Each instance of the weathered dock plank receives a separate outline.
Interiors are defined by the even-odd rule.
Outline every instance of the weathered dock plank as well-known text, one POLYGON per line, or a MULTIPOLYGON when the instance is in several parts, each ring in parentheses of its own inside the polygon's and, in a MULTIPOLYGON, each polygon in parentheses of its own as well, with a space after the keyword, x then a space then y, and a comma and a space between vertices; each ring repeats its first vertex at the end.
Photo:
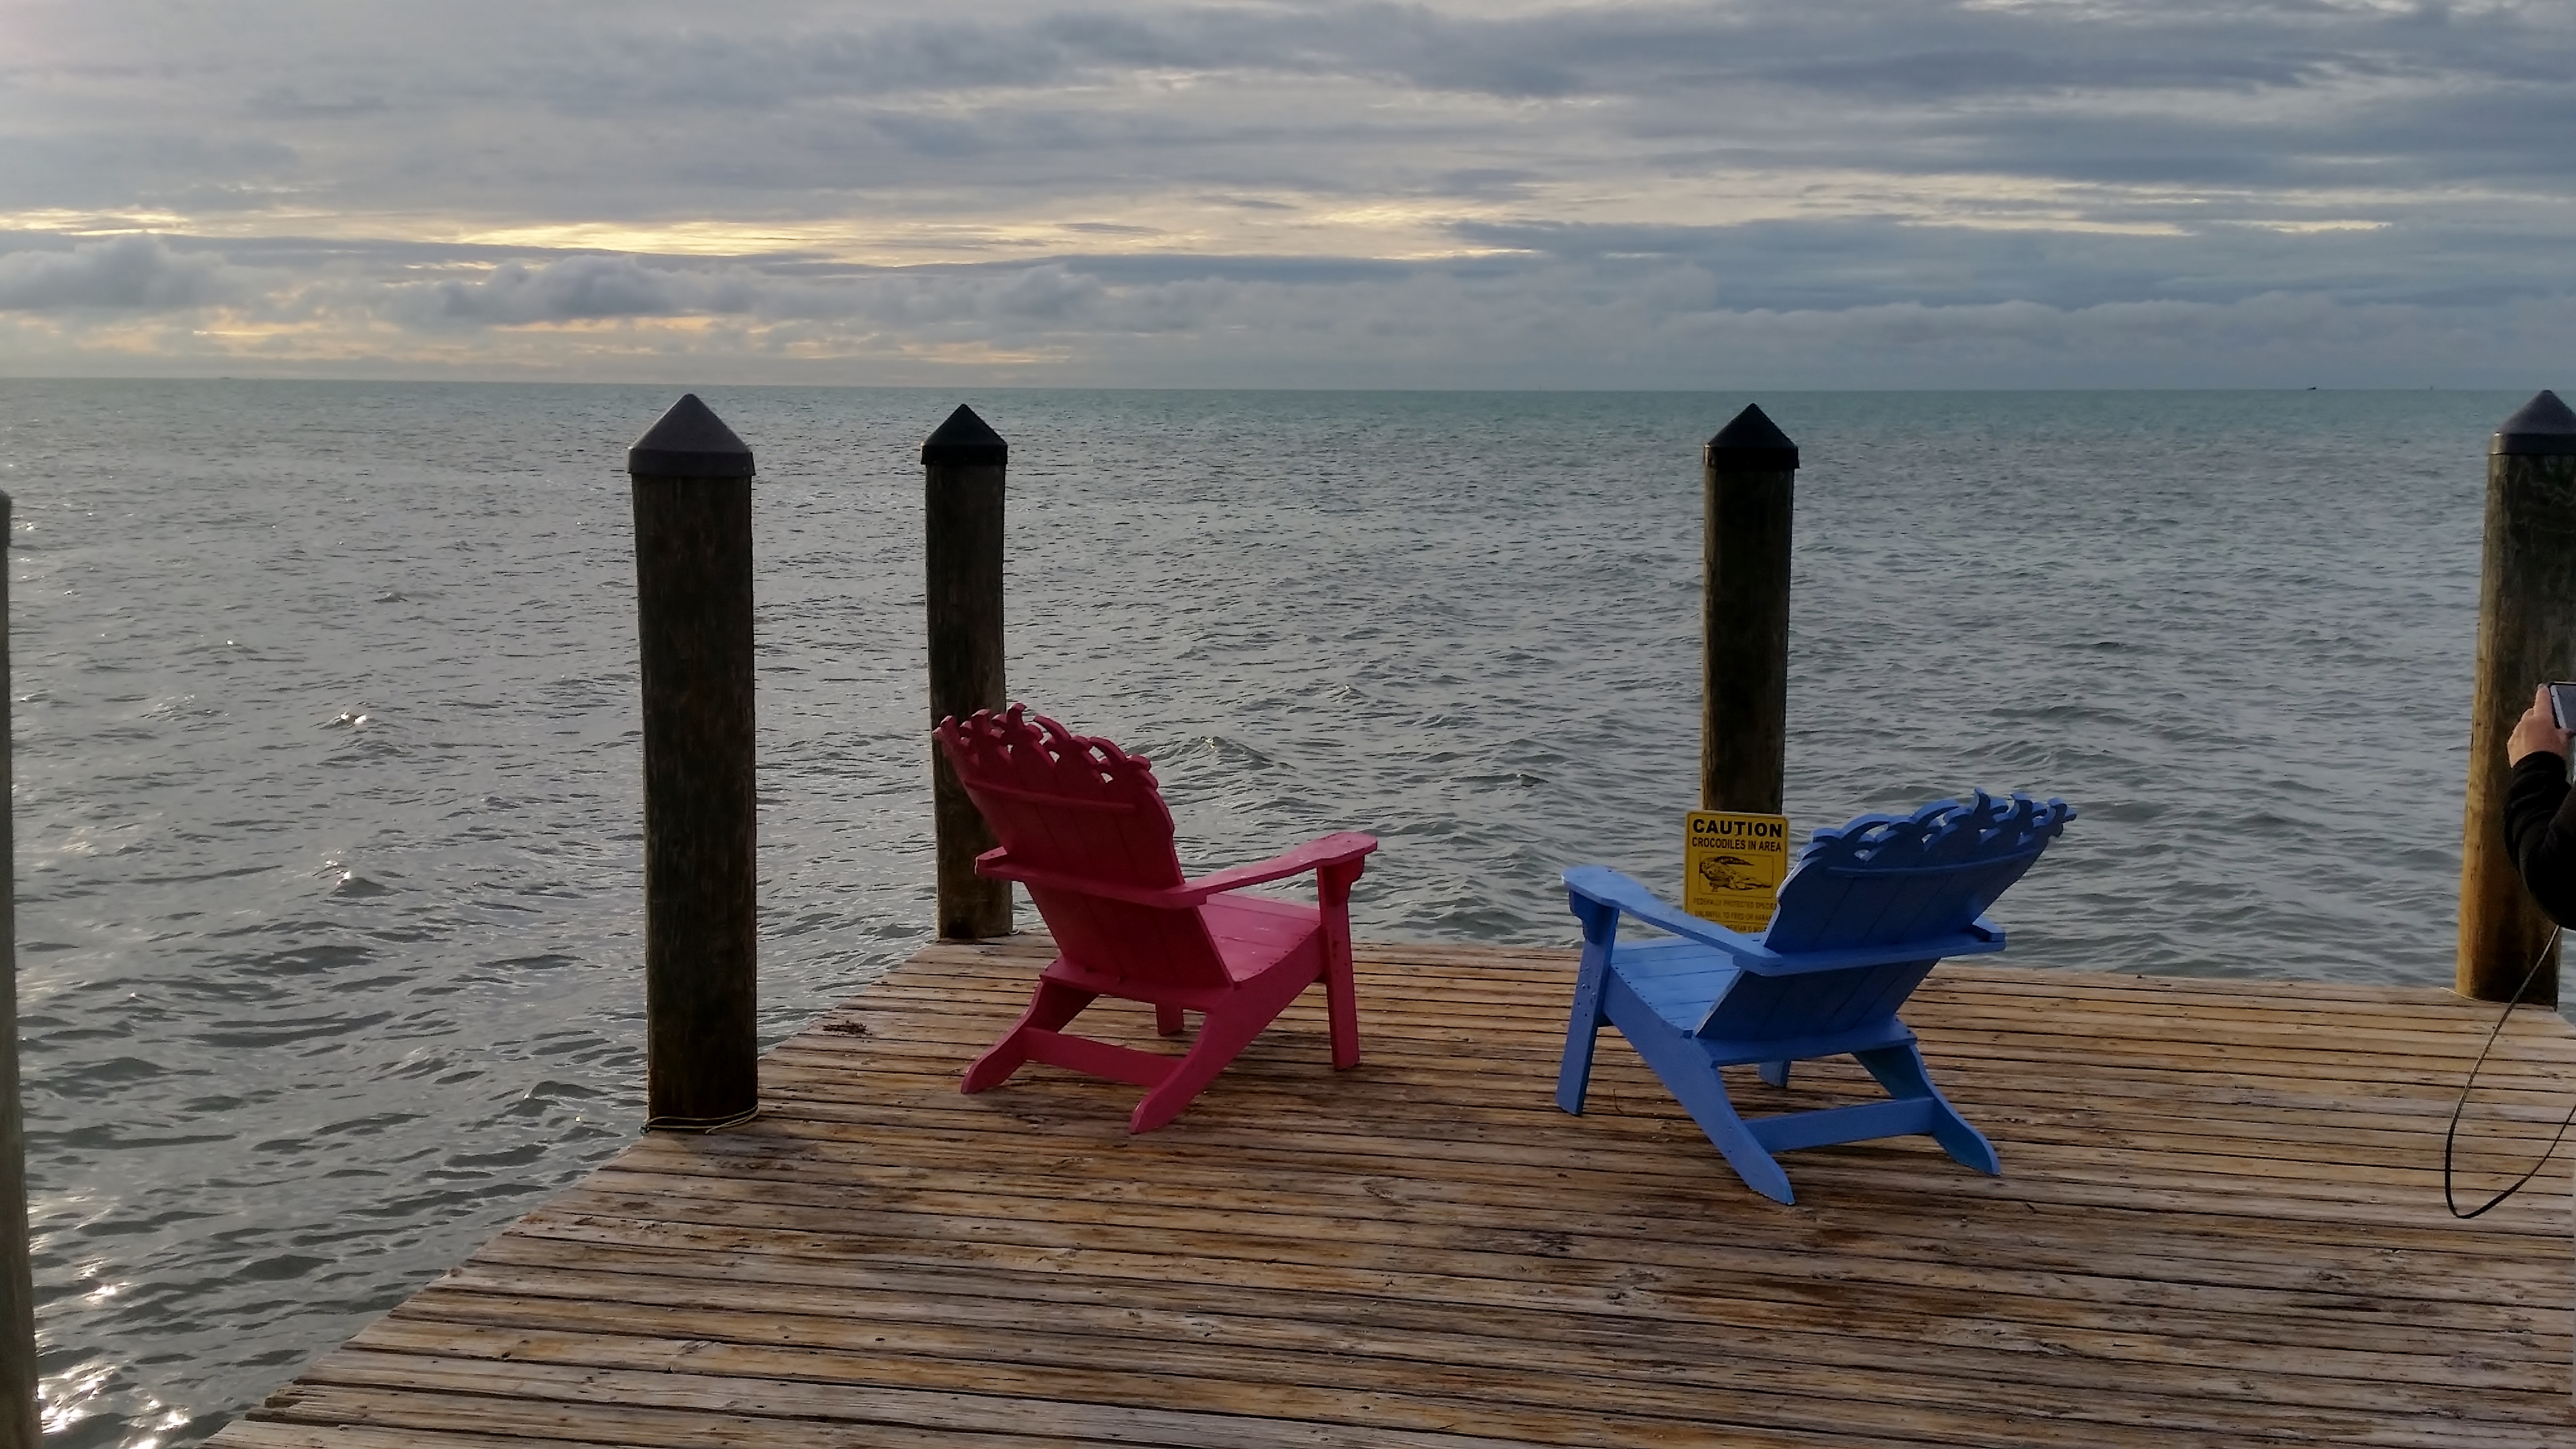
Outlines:
MULTIPOLYGON (((1572 966, 1567 953, 1405 945, 1361 948, 1365 1065, 1331 1072, 1319 993, 1286 1016, 1175 1125, 1138 1139, 1123 1130, 1134 1089, 1033 1066, 999 1092, 962 1097, 957 1077, 1022 1004, 1047 943, 933 947, 768 1056, 758 1122, 714 1136, 653 1135, 502 1234, 218 1437, 227 1449, 527 1449, 536 1444, 1460 1449, 1491 1445, 2098 1446, 2172 1442, 2516 1447, 2571 1439, 2570 1195, 2559 1171, 2484 1219, 2456 1222, 2441 1204, 2441 1132, 2492 1010, 2421 989, 1943 969, 1907 1010, 1948 1093, 2000 1146, 2006 1175, 1983 1179, 1915 1140, 1856 1144, 1792 1157, 1800 1204, 1782 1208, 1746 1191, 1625 1045, 1605 1040, 1587 1117, 1566 1117, 1550 1099, 1572 966)), ((2576 1032, 2537 1011, 2517 1016, 2478 1090, 2463 1163, 2469 1200, 2545 1146, 2576 1080, 2576 1032)), ((1739 1101, 1793 1107, 1864 1090, 1860 1072, 1822 1066, 1781 1092, 1747 1083, 1739 1101)), ((1153 1050, 1150 1011, 1105 1003, 1084 1020, 1153 1050)))

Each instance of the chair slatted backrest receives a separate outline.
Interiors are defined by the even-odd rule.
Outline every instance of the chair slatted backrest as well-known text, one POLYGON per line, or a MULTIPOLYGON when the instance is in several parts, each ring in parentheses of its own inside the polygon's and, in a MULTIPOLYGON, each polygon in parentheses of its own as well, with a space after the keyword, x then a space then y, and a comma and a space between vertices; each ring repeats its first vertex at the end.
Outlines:
POLYGON ((1699 1037, 1732 1041, 1787 1040, 1846 1031, 1895 1013, 1938 962, 1924 960, 1781 976, 1741 975, 1706 1013, 1695 1032, 1699 1037))
MULTIPOLYGON (((935 733, 961 784, 1015 864, 1130 888, 1159 889, 1186 882, 1174 849, 1174 826, 1148 761, 1103 738, 1076 736, 1057 722, 1014 704, 1006 711, 942 720, 935 733)), ((1178 984, 1222 986, 1230 980, 1204 921, 1196 908, 1167 909, 1135 904, 1071 889, 1032 885, 1029 892, 1066 958, 1095 970, 1178 984)))
MULTIPOLYGON (((1783 956, 1842 949, 1899 946, 1918 939, 1930 946, 1969 927, 2025 872, 2075 812, 2060 799, 2038 804, 2022 794, 2001 802, 1979 791, 1971 803, 1941 800, 1905 816, 1863 815, 1840 827, 1816 832, 1786 883, 1763 943, 1783 956)), ((1933 969, 1938 954, 1922 960, 1768 977, 1749 972, 1713 1006, 1699 1027, 1700 1036, 1755 1040, 1841 1031, 1893 1012, 1933 969)))

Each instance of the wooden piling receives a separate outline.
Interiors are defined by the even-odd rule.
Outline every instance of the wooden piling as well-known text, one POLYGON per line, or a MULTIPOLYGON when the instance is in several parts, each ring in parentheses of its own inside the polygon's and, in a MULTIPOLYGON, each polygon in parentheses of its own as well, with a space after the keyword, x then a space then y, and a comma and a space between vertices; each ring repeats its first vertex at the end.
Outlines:
MULTIPOLYGON (((926 501, 926 596, 931 722, 1006 705, 1004 639, 1004 514, 1007 444, 970 407, 961 404, 922 445, 926 501)), ((965 940, 1009 935, 1013 928, 1010 883, 976 875, 974 859, 998 843, 934 743, 932 753, 938 932, 942 939, 965 940)))
POLYGON ((1704 495, 1703 729, 1701 809, 1778 814, 1784 792, 1790 565, 1797 446, 1755 405, 1749 405, 1707 443, 1703 451, 1704 495))
MULTIPOLYGON (((7 866, 6 890, 0 890, 0 1397, 0 1449, 38 1449, 40 1439, 24 1130, 19 1071, 15 953, 13 780, 7 569, 0 566, 0 864, 7 866)), ((0 549, 12 536, 12 501, 0 492, 0 549)))
MULTIPOLYGON (((2484 545, 2464 833, 2456 989, 2477 1000, 2502 1001, 2511 997, 2549 945, 2552 924, 2533 902, 2517 876, 2504 834, 2504 809, 2510 776, 2505 747, 2518 718, 2530 705, 2538 683, 2576 678, 2576 416, 2555 394, 2544 390, 2502 424, 2491 441, 2484 515, 2484 545)), ((2554 1004, 2558 998, 2558 961, 2543 963, 2522 1000, 2554 1004)))
POLYGON ((757 1112, 755 766, 751 509, 752 452, 695 394, 673 406, 628 452, 636 531, 644 755, 648 1076, 648 1128, 706 1130, 742 1123, 757 1112))

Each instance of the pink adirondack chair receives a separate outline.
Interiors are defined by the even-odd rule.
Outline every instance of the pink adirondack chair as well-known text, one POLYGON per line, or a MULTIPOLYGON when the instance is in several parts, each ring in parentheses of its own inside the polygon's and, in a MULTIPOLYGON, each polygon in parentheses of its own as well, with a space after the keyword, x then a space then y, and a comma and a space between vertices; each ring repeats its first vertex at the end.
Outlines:
POLYGON ((1140 1134, 1172 1121, 1291 1001, 1320 979, 1327 991, 1333 1066, 1346 1070, 1359 1061, 1347 899, 1376 838, 1352 831, 1325 836, 1269 860, 1185 881, 1174 848, 1174 828, 1148 761, 1100 738, 1082 737, 1018 705, 941 721, 934 735, 1001 846, 978 857, 978 873, 1026 885, 1060 950, 1018 1023, 968 1069, 961 1091, 975 1093, 999 1085, 1030 1060, 1145 1087, 1129 1128, 1140 1134), (1178 1035, 1187 1010, 1204 1013, 1196 1042, 1177 1058, 1064 1033, 1072 1019, 1101 995, 1153 1004, 1160 1034, 1178 1035), (1309 906, 1239 893, 1239 887, 1315 873, 1320 903, 1309 906))

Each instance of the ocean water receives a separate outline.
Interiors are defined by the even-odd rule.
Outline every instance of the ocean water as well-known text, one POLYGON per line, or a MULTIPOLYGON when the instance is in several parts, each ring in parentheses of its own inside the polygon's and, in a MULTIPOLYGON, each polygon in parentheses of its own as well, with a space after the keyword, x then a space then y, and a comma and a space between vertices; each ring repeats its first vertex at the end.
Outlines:
MULTIPOLYGON (((676 388, 0 380, 0 483, 16 500, 12 556, 20 998, 47 1422, 57 1445, 176 1445, 200 1438, 633 1135, 641 1119, 640 802, 630 534, 621 456, 676 388)), ((1248 860, 1335 827, 1382 837, 1354 906, 1365 937, 1568 944, 1558 871, 1594 859, 1673 883, 1697 771, 1698 444, 1749 398, 1711 395, 705 391, 756 452, 764 1024, 773 1040, 921 945, 931 914, 917 443, 963 397, 1010 439, 1010 673, 1014 696, 1155 759, 1195 870, 1248 860)), ((2066 796, 2083 817, 1998 910, 2023 966, 2448 984, 2486 436, 2521 395, 2288 393, 1776 394, 1757 398, 1800 445, 1788 808, 1797 830, 1980 787, 2066 796)))

